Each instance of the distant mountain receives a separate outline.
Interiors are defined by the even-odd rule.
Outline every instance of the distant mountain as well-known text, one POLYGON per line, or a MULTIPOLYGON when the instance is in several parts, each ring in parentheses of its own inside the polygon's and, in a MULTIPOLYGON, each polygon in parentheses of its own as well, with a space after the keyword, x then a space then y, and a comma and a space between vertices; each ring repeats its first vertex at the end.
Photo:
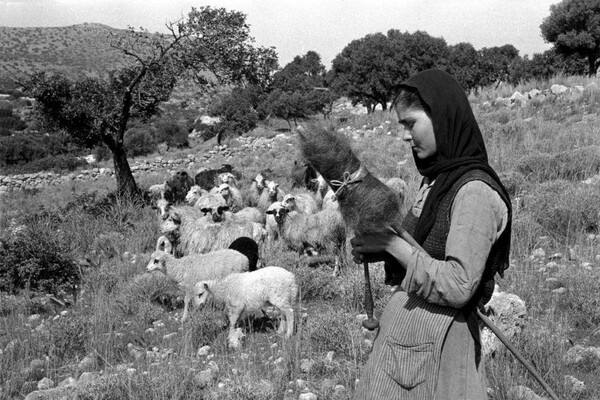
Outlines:
POLYGON ((93 23, 86 23, 77 25, 61 27, 44 27, 32 28, 0 27, 0 87, 8 81, 21 78, 34 72, 49 70, 61 71, 71 78, 79 78, 85 76, 102 76, 107 72, 125 61, 122 53, 110 47, 111 35, 122 31, 105 25, 93 23))

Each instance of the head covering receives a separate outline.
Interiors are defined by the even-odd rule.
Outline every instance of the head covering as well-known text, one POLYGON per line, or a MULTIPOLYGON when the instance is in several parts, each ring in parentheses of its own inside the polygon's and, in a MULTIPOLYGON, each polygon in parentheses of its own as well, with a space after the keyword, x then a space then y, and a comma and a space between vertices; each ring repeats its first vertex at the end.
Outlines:
POLYGON ((511 203, 508 193, 496 173, 489 164, 486 150, 482 135, 473 113, 465 91, 452 76, 442 70, 430 69, 416 74, 404 82, 401 86, 415 89, 429 108, 437 147, 437 154, 427 159, 419 159, 413 150, 413 155, 417 168, 422 175, 435 181, 426 198, 421 215, 415 228, 415 239, 422 244, 434 224, 440 202, 456 181, 465 173, 474 169, 479 169, 485 172, 496 181, 502 190, 499 194, 507 206, 509 213, 509 220, 501 239, 504 243, 499 243, 506 256, 497 271, 501 274, 508 265, 511 225, 511 203))

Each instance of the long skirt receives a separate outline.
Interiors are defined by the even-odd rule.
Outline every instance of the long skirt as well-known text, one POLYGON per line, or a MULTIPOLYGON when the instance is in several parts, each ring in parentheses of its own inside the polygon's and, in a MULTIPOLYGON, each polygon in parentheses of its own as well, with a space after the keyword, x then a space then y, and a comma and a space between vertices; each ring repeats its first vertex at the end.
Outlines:
POLYGON ((380 328, 370 357, 362 372, 353 400, 388 400, 392 399, 405 400, 458 400, 462 399, 482 400, 486 398, 485 385, 481 380, 483 368, 477 368, 475 356, 475 343, 462 314, 456 309, 432 304, 417 296, 398 290, 393 295, 385 308, 380 320, 380 328))

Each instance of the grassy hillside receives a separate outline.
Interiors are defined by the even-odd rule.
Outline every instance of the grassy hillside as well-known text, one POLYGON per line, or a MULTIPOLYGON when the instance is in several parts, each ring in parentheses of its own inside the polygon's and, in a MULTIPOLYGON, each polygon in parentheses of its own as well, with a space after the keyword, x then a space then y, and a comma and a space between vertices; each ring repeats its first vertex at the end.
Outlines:
POLYGON ((120 31, 101 24, 86 23, 78 25, 59 27, 44 27, 30 28, 0 27, 0 84, 37 71, 52 70, 58 70, 71 77, 94 76, 102 75, 123 61, 123 55, 110 47, 111 38, 110 34, 120 31))
MULTIPOLYGON (((351 263, 334 279, 328 265, 310 268, 278 242, 262 254, 265 265, 279 265, 295 273, 301 288, 297 333, 288 341, 277 335, 271 322, 259 319, 241 325, 246 335, 240 351, 228 350, 226 322, 220 310, 209 307, 194 311, 192 320, 180 324, 181 305, 158 303, 176 290, 155 274, 144 273, 160 231, 160 221, 152 209, 134 204, 106 201, 104 196, 115 189, 115 180, 105 177, 84 183, 76 181, 35 191, 14 192, 0 198, 0 239, 10 241, 12 247, 0 245, 0 270, 17 264, 25 272, 44 266, 61 267, 65 257, 91 257, 97 264, 75 272, 84 278, 78 304, 65 309, 50 302, 45 296, 24 291, 14 296, 0 295, 0 398, 22 398, 41 378, 33 373, 30 362, 43 363, 45 375, 58 383, 68 378, 81 379, 77 391, 81 398, 256 400, 260 399, 295 400, 308 391, 322 399, 349 400, 372 345, 373 333, 364 332, 356 316, 363 313, 363 278, 361 268, 351 263), (23 262, 23 254, 35 254, 23 262)), ((600 359, 589 352, 576 361, 575 349, 600 347, 600 181, 600 91, 590 90, 577 97, 551 97, 516 107, 492 104, 494 99, 536 87, 543 90, 556 82, 570 86, 600 83, 596 78, 558 77, 550 82, 536 82, 488 89, 470 97, 483 134, 491 163, 510 189, 514 207, 511 266, 498 282, 502 291, 514 293, 524 300, 528 309, 523 331, 511 340, 564 400, 592 400, 600 397, 600 359), (575 388, 571 377, 585 383, 575 388)), ((370 115, 353 115, 337 128, 349 136, 360 158, 375 175, 384 178, 400 175, 408 184, 405 205, 413 202, 420 182, 408 147, 402 142, 394 114, 383 111, 370 115)), ((227 161, 243 173, 239 188, 247 188, 258 170, 270 168, 286 192, 290 190, 290 167, 298 152, 295 136, 289 134, 266 149, 247 150, 231 161, 218 153, 207 166, 216 167, 227 161)), ((485 360, 490 400, 523 399, 513 393, 521 384, 544 396, 543 390, 506 349, 501 349, 485 360)), ((382 268, 372 264, 371 277, 378 315, 391 294, 384 284, 382 268)), ((175 156, 203 155, 213 148, 207 143, 199 143, 175 156)), ((162 182, 164 174, 140 174, 137 181, 143 187, 162 182)), ((257 129, 248 136, 275 136, 268 126, 257 129)), ((240 139, 230 139, 229 147, 242 146, 240 139)), ((170 152, 162 157, 175 158, 170 152)))

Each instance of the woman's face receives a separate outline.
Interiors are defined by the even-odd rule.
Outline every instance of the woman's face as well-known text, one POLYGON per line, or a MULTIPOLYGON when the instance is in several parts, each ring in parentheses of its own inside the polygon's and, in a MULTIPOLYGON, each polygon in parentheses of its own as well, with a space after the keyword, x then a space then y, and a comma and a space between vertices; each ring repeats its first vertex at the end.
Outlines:
POLYGON ((404 129, 403 136, 403 140, 409 144, 416 155, 420 159, 427 159, 437 153, 437 147, 431 118, 427 114, 424 110, 413 107, 407 108, 401 105, 397 105, 396 110, 399 122, 404 129))

